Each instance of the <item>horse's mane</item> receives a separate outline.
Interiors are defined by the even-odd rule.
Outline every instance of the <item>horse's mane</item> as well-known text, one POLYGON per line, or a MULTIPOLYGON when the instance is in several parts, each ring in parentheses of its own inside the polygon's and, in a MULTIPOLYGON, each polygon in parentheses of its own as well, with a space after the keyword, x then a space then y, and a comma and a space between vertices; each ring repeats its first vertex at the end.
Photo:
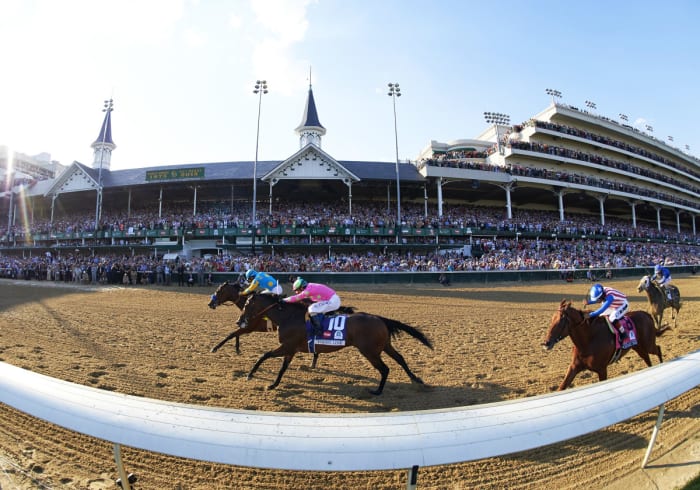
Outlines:
POLYGON ((591 319, 586 315, 586 311, 579 309, 573 306, 571 299, 563 299, 560 304, 560 313, 564 313, 565 310, 571 310, 577 313, 581 316, 584 321, 588 320, 589 322, 595 319, 591 319))

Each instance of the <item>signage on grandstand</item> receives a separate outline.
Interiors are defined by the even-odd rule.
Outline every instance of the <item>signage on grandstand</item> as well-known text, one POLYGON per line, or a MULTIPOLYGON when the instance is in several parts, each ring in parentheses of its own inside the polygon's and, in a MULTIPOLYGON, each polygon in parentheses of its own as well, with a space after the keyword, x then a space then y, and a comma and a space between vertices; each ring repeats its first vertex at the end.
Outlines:
POLYGON ((194 178, 204 178, 205 174, 205 167, 195 167, 193 168, 188 168, 164 170, 148 171, 146 173, 146 181, 167 180, 185 179, 194 178))

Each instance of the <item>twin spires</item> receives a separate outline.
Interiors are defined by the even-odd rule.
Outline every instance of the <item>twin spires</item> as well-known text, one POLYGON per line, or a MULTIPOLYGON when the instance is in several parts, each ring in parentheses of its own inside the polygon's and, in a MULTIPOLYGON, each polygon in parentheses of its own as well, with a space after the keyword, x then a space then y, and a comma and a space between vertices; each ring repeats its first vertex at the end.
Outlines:
MULTIPOLYGON (((91 145, 94 151, 92 167, 94 169, 110 170, 111 158, 112 151, 117 147, 113 141, 111 127, 111 113, 113 110, 113 99, 105 100, 103 111, 105 115, 100 132, 97 138, 91 145)), ((320 123, 313 94, 312 85, 310 83, 302 121, 295 131, 300 136, 300 148, 312 144, 320 149, 322 136, 326 134, 326 129, 320 123)))

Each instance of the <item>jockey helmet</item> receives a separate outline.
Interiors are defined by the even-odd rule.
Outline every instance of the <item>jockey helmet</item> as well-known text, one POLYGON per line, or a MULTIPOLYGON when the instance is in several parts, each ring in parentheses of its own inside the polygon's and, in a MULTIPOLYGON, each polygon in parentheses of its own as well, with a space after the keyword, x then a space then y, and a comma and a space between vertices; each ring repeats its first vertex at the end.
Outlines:
POLYGON ((600 284, 596 284, 591 287, 591 288, 589 292, 589 297, 590 301, 594 302, 600 300, 604 294, 604 290, 602 285, 600 284))
POLYGON ((254 277, 257 275, 257 271, 253 270, 255 269, 250 269, 248 270, 247 271, 245 275, 246 279, 246 280, 250 281, 254 277))
POLYGON ((655 265, 654 274, 658 275, 659 274, 661 273, 661 269, 662 269, 660 264, 655 265))
POLYGON ((308 284, 307 281, 300 277, 299 276, 293 284, 293 290, 295 291, 304 290, 308 284))

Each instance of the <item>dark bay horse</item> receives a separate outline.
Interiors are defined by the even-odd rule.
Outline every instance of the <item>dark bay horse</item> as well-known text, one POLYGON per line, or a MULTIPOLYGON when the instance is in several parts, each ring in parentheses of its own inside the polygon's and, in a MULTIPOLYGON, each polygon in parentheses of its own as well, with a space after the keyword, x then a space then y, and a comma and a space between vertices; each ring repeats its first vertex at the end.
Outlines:
MULTIPOLYGON (((217 288, 214 294, 211 295, 208 306, 213 309, 219 306, 231 303, 235 305, 242 310, 247 298, 239 293, 246 288, 239 282, 230 283, 226 281, 217 288)), ((253 332, 269 332, 266 318, 261 317, 253 323, 251 323, 244 328, 239 328, 232 332, 225 338, 210 350, 213 354, 232 338, 236 339, 235 349, 237 354, 240 354, 240 335, 247 334, 253 332)), ((277 329, 276 325, 272 324, 272 332, 277 329)))
POLYGON ((637 333, 637 345, 623 351, 617 357, 615 337, 609 328, 606 319, 601 316, 591 319, 582 311, 572 307, 570 300, 562 300, 558 310, 552 317, 548 331, 542 345, 549 351, 559 341, 569 335, 574 345, 572 351, 572 361, 568 368, 565 378, 557 390, 564 390, 569 386, 577 374, 585 369, 597 373, 600 381, 607 380, 607 367, 611 362, 624 356, 631 348, 643 359, 647 366, 651 366, 650 353, 658 356, 659 362, 663 362, 661 348, 656 343, 656 338, 662 335, 669 327, 656 330, 652 316, 643 311, 631 311, 626 316, 631 317, 635 324, 637 333))
POLYGON ((637 288, 638 292, 645 291, 650 305, 650 311, 656 323, 656 328, 661 328, 663 318, 664 310, 670 307, 672 311, 673 326, 676 327, 678 314, 681 306, 680 295, 678 288, 672 285, 670 286, 672 299, 669 301, 665 292, 661 286, 652 281, 650 276, 646 275, 641 278, 637 288))
MULTIPOLYGON (((385 353, 400 365, 414 383, 424 384, 422 380, 411 371, 403 357, 391 344, 391 338, 404 331, 429 348, 433 348, 429 339, 418 329, 398 321, 365 313, 355 313, 347 316, 344 326, 346 336, 345 345, 315 345, 315 351, 322 353, 332 352, 354 345, 366 359, 380 372, 381 378, 377 389, 369 392, 375 395, 381 395, 389 373, 389 368, 381 358, 381 353, 385 353)), ((267 389, 273 389, 278 386, 284 373, 297 352, 308 352, 307 331, 305 323, 306 305, 299 303, 285 303, 279 296, 260 294, 254 294, 249 297, 243 309, 239 322, 241 328, 254 323, 261 317, 266 316, 279 326, 278 333, 280 344, 278 348, 264 354, 255 364, 247 376, 249 380, 264 361, 273 357, 283 357, 283 363, 275 381, 267 389)))
MULTIPOLYGON (((211 295, 208 306, 215 310, 218 306, 232 304, 242 310, 248 297, 240 294, 247 287, 240 280, 233 283, 225 282, 216 289, 215 293, 211 295)), ((277 331, 277 326, 273 321, 269 327, 267 320, 261 317, 254 322, 239 328, 231 333, 211 349, 212 354, 217 351, 230 340, 235 338, 236 342, 235 347, 237 355, 241 353, 240 348, 240 336, 246 334, 253 332, 262 332, 277 331)), ((350 306, 345 306, 340 308, 339 312, 349 314, 354 312, 354 308, 350 306)), ((318 360, 318 353, 314 353, 311 365, 311 369, 316 368, 318 360)))

